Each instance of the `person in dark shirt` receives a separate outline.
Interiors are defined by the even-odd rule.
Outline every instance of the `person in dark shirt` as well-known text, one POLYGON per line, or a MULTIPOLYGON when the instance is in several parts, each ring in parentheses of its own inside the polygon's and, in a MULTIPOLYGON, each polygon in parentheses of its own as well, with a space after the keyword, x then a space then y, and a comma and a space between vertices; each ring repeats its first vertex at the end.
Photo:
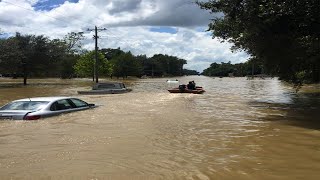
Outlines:
POLYGON ((180 86, 179 84, 179 89, 180 91, 184 91, 186 89, 186 85, 185 84, 181 84, 180 86))
POLYGON ((194 81, 190 81, 187 86, 188 89, 190 90, 194 90, 195 89, 195 85, 194 81))
POLYGON ((192 83, 194 87, 195 90, 196 88, 196 84, 193 80, 192 83))

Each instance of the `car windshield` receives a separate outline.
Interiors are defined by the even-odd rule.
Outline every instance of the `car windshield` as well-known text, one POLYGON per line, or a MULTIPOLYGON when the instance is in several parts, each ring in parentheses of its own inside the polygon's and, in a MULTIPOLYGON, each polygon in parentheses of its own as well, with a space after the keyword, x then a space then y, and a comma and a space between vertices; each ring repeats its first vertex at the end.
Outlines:
POLYGON ((0 110, 38 110, 42 109, 45 105, 49 103, 48 101, 15 101, 17 102, 12 102, 2 107, 0 110))

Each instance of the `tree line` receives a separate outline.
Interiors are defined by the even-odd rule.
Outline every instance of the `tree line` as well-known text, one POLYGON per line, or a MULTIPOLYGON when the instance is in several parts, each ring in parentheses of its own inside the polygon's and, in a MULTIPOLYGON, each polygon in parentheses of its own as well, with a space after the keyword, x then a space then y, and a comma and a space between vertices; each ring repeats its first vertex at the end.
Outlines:
POLYGON ((24 83, 25 85, 28 77, 54 77, 69 78, 74 72, 73 67, 80 55, 80 40, 83 35, 75 33, 70 33, 62 39, 50 39, 42 35, 38 36, 34 35, 23 35, 17 32, 16 35, 12 37, 0 39, 0 73, 5 76, 20 77, 24 77, 24 83))
POLYGON ((197 4, 202 8, 214 14, 223 14, 223 16, 217 16, 212 19, 208 30, 212 32, 213 37, 217 37, 222 41, 227 41, 233 44, 232 50, 244 50, 263 64, 265 71, 278 76, 282 79, 293 83, 312 82, 320 82, 320 31, 319 0, 294 0, 290 1, 274 0, 263 0, 259 1, 253 0, 225 0, 213 1, 197 1, 197 4))
POLYGON ((239 77, 243 77, 248 75, 252 76, 253 75, 260 75, 265 73, 264 67, 262 63, 260 62, 255 62, 254 59, 250 59, 246 62, 243 63, 231 64, 230 60, 228 63, 221 62, 220 64, 216 63, 216 62, 211 64, 208 68, 203 71, 202 74, 208 76, 213 76, 226 77, 230 76, 239 77))
MULTIPOLYGON (((17 32, 15 36, 0 39, 0 72, 3 76, 22 77, 27 85, 27 79, 31 77, 57 77, 62 78, 85 77, 93 77, 94 73, 95 53, 82 48, 81 40, 83 39, 83 34, 71 32, 61 39, 50 39, 43 35, 23 35, 17 32)), ((186 60, 173 56, 162 54, 156 54, 151 57, 144 55, 134 55, 130 52, 125 52, 119 48, 115 49, 107 48, 98 50, 98 70, 99 76, 106 77, 121 77, 126 78, 129 76, 134 76, 138 77, 147 76, 157 77, 166 76, 179 76, 184 75, 193 74, 197 71, 183 69, 183 65, 187 64, 186 60)))

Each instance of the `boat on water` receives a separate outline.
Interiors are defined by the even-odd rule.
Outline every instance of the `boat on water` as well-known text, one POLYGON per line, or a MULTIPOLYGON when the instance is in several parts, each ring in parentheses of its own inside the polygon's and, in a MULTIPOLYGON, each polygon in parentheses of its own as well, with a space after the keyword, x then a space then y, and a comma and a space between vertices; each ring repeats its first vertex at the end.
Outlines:
POLYGON ((201 94, 205 92, 205 89, 204 91, 203 87, 198 86, 197 85, 195 89, 189 89, 185 86, 181 85, 180 84, 178 88, 169 89, 168 91, 171 93, 188 93, 197 94, 201 94))
POLYGON ((122 83, 114 82, 110 82, 108 83, 98 83, 93 86, 92 90, 84 91, 78 91, 78 94, 90 95, 99 94, 117 94, 124 93, 132 91, 131 89, 126 88, 126 86, 122 83))
POLYGON ((165 82, 170 83, 179 83, 179 80, 175 79, 177 80, 168 80, 165 82))

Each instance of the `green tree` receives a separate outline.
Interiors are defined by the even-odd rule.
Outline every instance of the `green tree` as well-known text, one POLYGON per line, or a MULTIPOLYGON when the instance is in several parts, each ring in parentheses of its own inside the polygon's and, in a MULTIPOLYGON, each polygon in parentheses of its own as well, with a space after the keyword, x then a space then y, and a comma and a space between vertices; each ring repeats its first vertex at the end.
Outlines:
POLYGON ((107 59, 109 60, 113 59, 113 58, 125 53, 125 52, 120 49, 120 47, 116 48, 118 49, 107 48, 107 49, 104 48, 99 51, 104 54, 107 59))
POLYGON ((61 78, 69 78, 73 77, 75 73, 73 67, 80 56, 79 54, 74 52, 74 51, 69 49, 64 39, 54 39, 49 42, 48 47, 49 45, 49 51, 51 62, 50 74, 57 76, 61 78))
POLYGON ((127 53, 122 53, 118 56, 113 57, 111 60, 112 65, 113 69, 113 75, 117 77, 121 77, 126 78, 129 76, 141 76, 142 72, 142 64, 138 61, 139 60, 130 53, 132 52, 125 52, 127 53))
POLYGON ((229 73, 232 73, 234 76, 241 77, 248 75, 252 75, 262 74, 263 72, 263 67, 261 63, 255 59, 253 58, 250 59, 250 60, 244 63, 233 64, 232 65, 230 61, 227 63, 221 62, 221 64, 216 63, 216 62, 211 64, 209 68, 205 69, 202 74, 208 76, 221 76, 225 77, 229 76, 229 73))
POLYGON ((78 53, 82 51, 82 42, 80 42, 84 39, 83 32, 70 32, 65 36, 63 40, 66 47, 65 46, 67 52, 72 54, 74 53, 78 53))
POLYGON ((21 60, 23 55, 19 48, 18 43, 18 41, 14 38, 10 38, 8 39, 0 39, 0 71, 3 73, 8 74, 12 74, 21 72, 21 60))
POLYGON ((168 55, 159 54, 155 54, 152 58, 151 56, 151 66, 153 74, 154 76, 156 73, 156 76, 161 76, 168 73, 170 70, 170 66, 169 62, 168 55))
MULTIPOLYGON (((74 66, 75 73, 79 76, 84 77, 88 77, 93 76, 94 72, 95 57, 95 53, 94 50, 83 55, 81 55, 74 66)), ((99 75, 106 76, 110 76, 110 75, 112 72, 111 66, 112 67, 111 63, 107 60, 103 54, 99 52, 98 54, 98 58, 99 70, 98 68, 99 75)))
POLYGON ((320 50, 319 43, 320 31, 319 0, 294 0, 289 2, 277 0, 264 0, 260 1, 250 0, 223 0, 215 1, 211 0, 206 2, 196 2, 202 8, 208 10, 212 13, 223 13, 223 16, 216 16, 209 25, 209 30, 213 32, 213 36, 220 38, 223 41, 228 41, 234 44, 232 50, 242 49, 246 51, 255 58, 261 60, 268 71, 274 74, 278 74, 282 79, 293 82, 301 81, 299 79, 301 72, 305 72, 304 78, 309 81, 318 82, 320 78, 320 50))
POLYGON ((160 54, 156 54, 150 59, 152 59, 151 63, 152 61, 153 72, 157 72, 159 76, 160 75, 178 76, 182 75, 183 71, 183 65, 187 63, 186 60, 182 59, 179 59, 178 57, 160 54))
POLYGON ((198 74, 200 73, 195 70, 183 69, 183 75, 200 75, 198 74))
POLYGON ((2 72, 13 75, 15 77, 21 75, 23 76, 23 82, 26 86, 27 82, 28 76, 39 77, 57 76, 58 63, 62 61, 65 53, 65 47, 60 41, 56 40, 51 40, 46 37, 42 36, 26 35, 21 35, 20 33, 16 33, 16 36, 1 40, 0 47, 0 61, 2 72))

